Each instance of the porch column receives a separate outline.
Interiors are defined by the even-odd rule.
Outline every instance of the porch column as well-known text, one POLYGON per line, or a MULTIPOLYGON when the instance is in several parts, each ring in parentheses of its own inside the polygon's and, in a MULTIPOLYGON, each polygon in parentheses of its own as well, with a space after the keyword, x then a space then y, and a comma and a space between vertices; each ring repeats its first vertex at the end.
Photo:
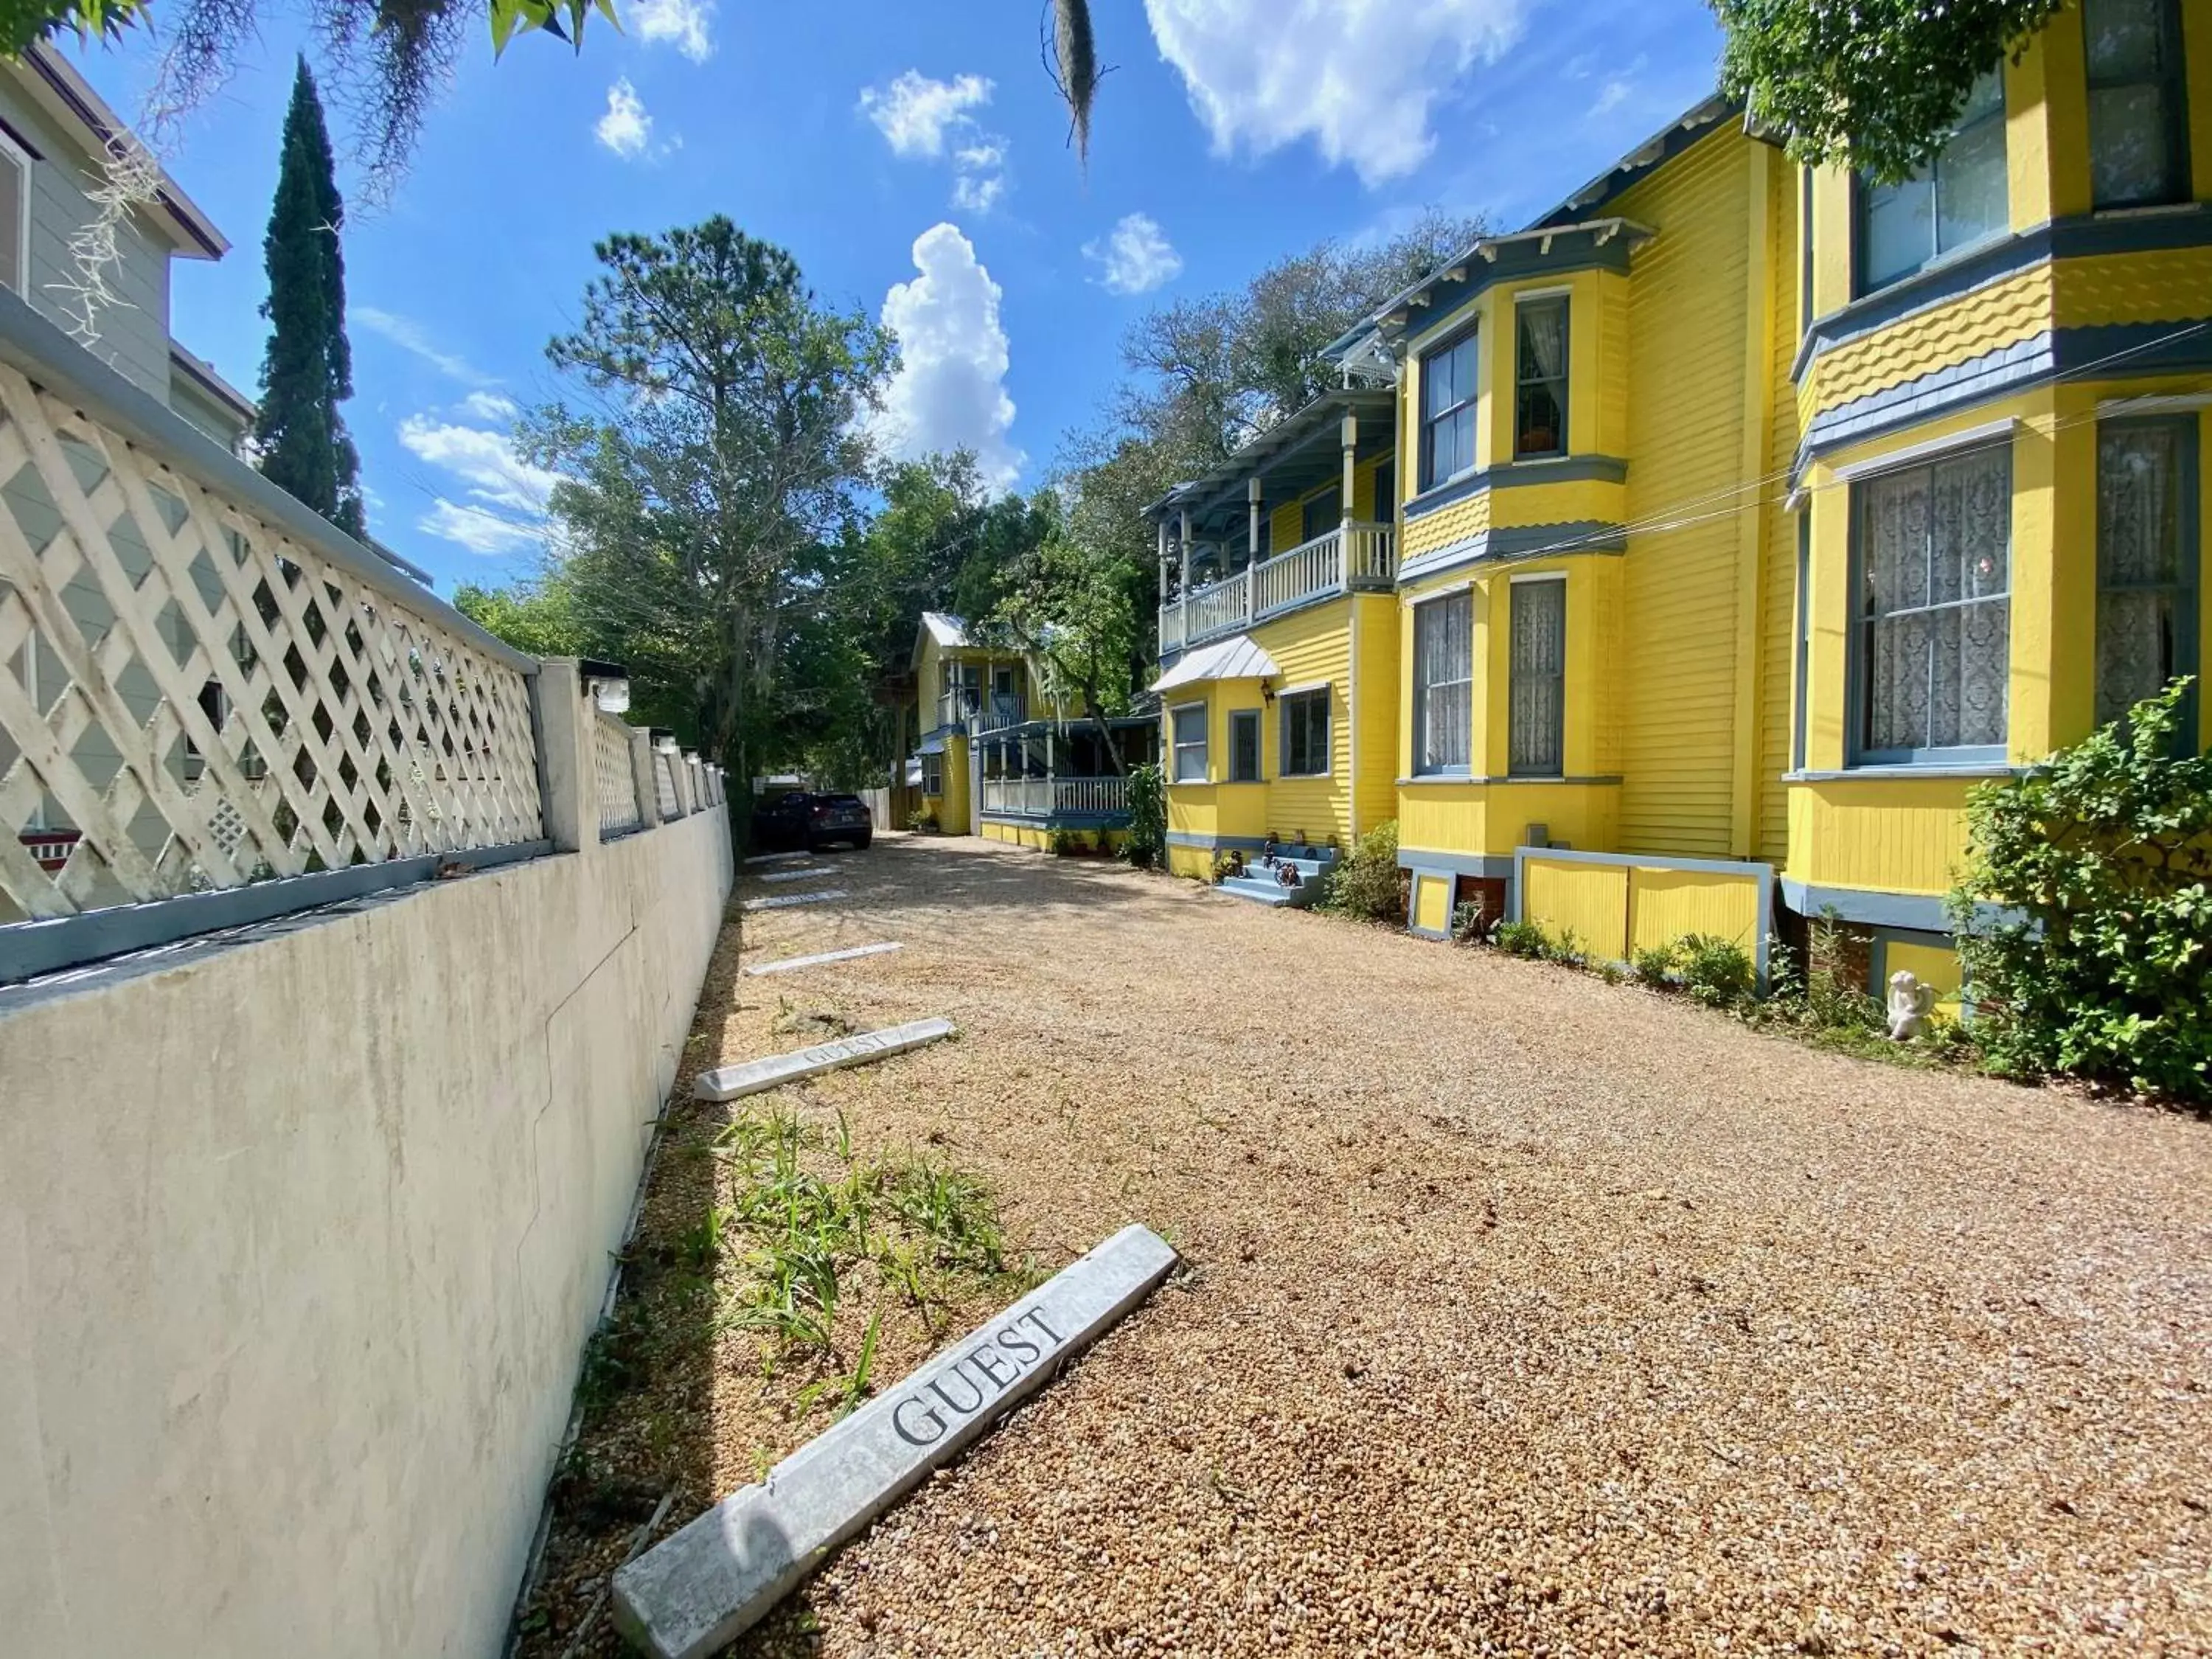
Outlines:
POLYGON ((1189 512, 1187 507, 1181 510, 1179 516, 1179 542, 1181 562, 1181 592, 1187 600, 1190 590, 1191 573, 1191 526, 1189 512))
POLYGON ((1248 626, 1253 622, 1256 611, 1256 567, 1260 560, 1262 485, 1257 476, 1248 480, 1249 550, 1248 554, 1245 615, 1248 626))
POLYGON ((1164 609, 1169 602, 1170 557, 1170 531, 1167 520, 1164 518, 1157 523, 1160 605, 1164 609))
POLYGON ((1339 553, 1340 586, 1348 590, 1352 574, 1353 510, 1358 425, 1357 415, 1346 414, 1340 422, 1342 532, 1339 553))

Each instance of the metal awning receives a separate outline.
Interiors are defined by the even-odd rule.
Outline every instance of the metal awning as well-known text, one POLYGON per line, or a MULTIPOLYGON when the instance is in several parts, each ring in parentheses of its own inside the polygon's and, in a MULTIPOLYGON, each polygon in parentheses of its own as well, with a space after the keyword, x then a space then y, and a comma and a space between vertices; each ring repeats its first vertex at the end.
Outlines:
POLYGON ((1155 694, 1165 693, 1195 683, 1224 680, 1275 678, 1282 672, 1269 654, 1246 635, 1240 635, 1200 647, 1186 654, 1149 688, 1155 694))
POLYGON ((945 736, 940 732, 924 738, 920 744, 917 752, 921 756, 940 755, 945 752, 945 736))

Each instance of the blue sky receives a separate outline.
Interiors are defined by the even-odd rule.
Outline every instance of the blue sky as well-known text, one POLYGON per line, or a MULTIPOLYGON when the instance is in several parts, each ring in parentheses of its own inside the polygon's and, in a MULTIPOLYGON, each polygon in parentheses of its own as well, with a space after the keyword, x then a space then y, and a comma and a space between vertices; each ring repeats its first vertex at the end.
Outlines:
MULTIPOLYGON (((1003 483, 1036 483, 1072 428, 1091 423, 1119 375, 1121 331, 1149 304, 1235 286, 1269 260, 1326 236, 1375 237, 1433 204, 1516 226, 1569 192, 1711 90, 1719 39, 1703 0, 1094 0, 1104 79, 1087 176, 1065 147, 1066 118, 1039 64, 1036 0, 622 0, 623 34, 594 22, 580 58, 547 38, 521 40, 495 65, 486 41, 471 44, 392 201, 354 216, 346 242, 357 394, 345 412, 362 453, 374 534, 435 574, 440 589, 526 574, 538 561, 544 479, 515 459, 505 435, 512 409, 561 393, 542 356, 546 338, 572 324, 596 239, 617 229, 650 233, 720 213, 790 250, 823 299, 892 322, 907 350, 878 435, 895 452, 972 445, 1003 483)), ((177 264, 172 331, 251 394, 264 345, 261 249, 295 42, 274 23, 226 88, 191 118, 164 161, 236 245, 220 264, 177 264)), ((84 70, 126 116, 137 108, 155 43, 78 51, 84 70)), ((344 189, 353 191, 343 112, 333 108, 344 189)))

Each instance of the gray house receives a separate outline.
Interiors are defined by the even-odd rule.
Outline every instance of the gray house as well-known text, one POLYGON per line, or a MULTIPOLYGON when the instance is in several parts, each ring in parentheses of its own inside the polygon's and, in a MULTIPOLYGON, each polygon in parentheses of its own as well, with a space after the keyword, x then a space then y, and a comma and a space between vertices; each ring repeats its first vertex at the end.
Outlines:
MULTIPOLYGON (((89 195, 104 183, 106 148, 124 124, 64 57, 40 44, 17 61, 0 61, 0 281, 64 330, 73 330, 82 319, 70 242, 100 216, 89 195)), ((90 349, 123 374, 234 451, 252 420, 252 404, 169 336, 171 260, 220 258, 230 245, 200 209, 165 173, 152 210, 134 209, 116 230, 117 264, 107 271, 106 284, 118 302, 100 307, 90 349)))

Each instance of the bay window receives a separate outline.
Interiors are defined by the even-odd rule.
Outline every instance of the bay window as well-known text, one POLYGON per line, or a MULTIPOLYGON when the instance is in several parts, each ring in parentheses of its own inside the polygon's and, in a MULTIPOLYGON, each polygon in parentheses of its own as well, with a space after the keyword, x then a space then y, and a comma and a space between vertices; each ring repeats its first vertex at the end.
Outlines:
POLYGON ((1556 576, 1515 580, 1510 587, 1509 775, 1518 777, 1557 777, 1564 775, 1564 690, 1565 660, 1565 578, 1556 576))
POLYGON ((1515 456, 1516 459, 1564 455, 1568 451, 1569 297, 1563 295, 1522 301, 1516 307, 1516 336, 1515 456))
POLYGON ((1414 611, 1413 769, 1417 775, 1465 771, 1470 767, 1472 695, 1472 594, 1463 592, 1421 604, 1414 611))
POLYGON ((1855 685, 1855 761, 1876 763, 2002 761, 2008 738, 2012 497, 2010 446, 2000 445, 1884 474, 1851 486, 1858 609, 1855 685))
MULTIPOLYGON (((2176 677, 2196 673, 2197 656, 2197 422, 2185 418, 2106 422, 2098 428, 2098 490, 2095 717, 2100 726, 2123 719, 2136 703, 2159 693, 2176 677)), ((2180 736, 2185 752, 2195 749, 2195 720, 2189 718, 2180 736)))
POLYGON ((1425 355, 1420 362, 1421 425, 1419 475, 1422 489, 1445 483, 1474 468, 1479 335, 1473 330, 1425 355))
POLYGON ((1856 191, 1856 241, 1860 293, 1869 292, 1910 276, 1948 253, 2005 230, 2009 223, 2003 84, 2001 72, 1994 70, 1982 76, 1972 88, 1954 132, 1938 156, 1903 183, 1889 185, 1862 179, 1856 191))
POLYGON ((2089 145, 2094 207, 2099 210, 2186 202, 2191 197, 2189 141, 2179 0, 2083 0, 2083 19, 2087 70, 2089 145))
POLYGON ((1180 707, 1172 712, 1172 738, 1173 781, 1178 783, 1203 783, 1208 781, 1207 708, 1204 703, 1180 707))

